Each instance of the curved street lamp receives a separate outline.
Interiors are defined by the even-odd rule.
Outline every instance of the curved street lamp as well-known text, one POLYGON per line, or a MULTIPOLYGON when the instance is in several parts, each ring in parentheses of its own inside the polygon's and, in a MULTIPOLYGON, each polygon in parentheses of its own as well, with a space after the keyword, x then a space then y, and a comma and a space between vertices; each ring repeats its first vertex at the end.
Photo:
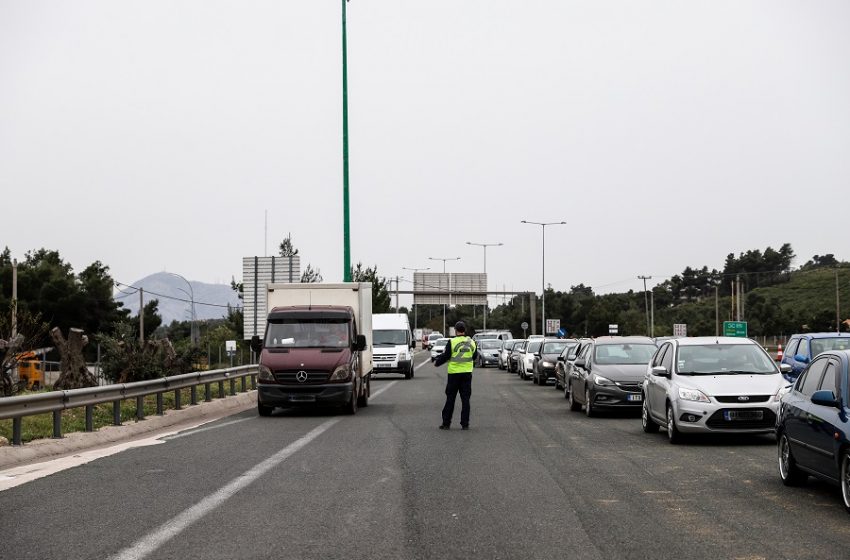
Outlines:
MULTIPOLYGON (((492 247, 503 246, 503 243, 479 243, 471 242, 467 241, 466 244, 472 246, 479 246, 483 248, 484 252, 484 273, 486 279, 486 256, 488 247, 492 247)), ((486 325, 488 305, 487 297, 485 293, 485 300, 483 318, 483 325, 482 329, 486 331, 486 325)), ((485 291, 487 290, 487 286, 485 286, 485 291)))
POLYGON ((166 273, 180 278, 188 285, 190 292, 190 303, 191 307, 190 310, 191 319, 190 328, 190 338, 193 346, 197 346, 198 343, 196 329, 196 317, 195 313, 193 289, 191 283, 186 278, 179 274, 171 272, 166 272, 166 273))
POLYGON ((565 225, 566 221, 556 222, 548 222, 544 223, 531 221, 522 220, 521 223, 541 226, 542 230, 542 299, 541 322, 542 326, 541 333, 545 338, 546 334, 545 323, 546 319, 545 312, 545 227, 552 225, 565 225))

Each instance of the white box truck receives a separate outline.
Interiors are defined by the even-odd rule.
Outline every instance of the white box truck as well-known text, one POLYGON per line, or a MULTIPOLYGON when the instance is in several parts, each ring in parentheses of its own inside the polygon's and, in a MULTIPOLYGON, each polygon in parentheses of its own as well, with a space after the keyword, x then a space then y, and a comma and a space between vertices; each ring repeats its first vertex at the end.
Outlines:
POLYGON ((339 405, 353 415, 359 407, 367 407, 370 390, 370 377, 373 369, 372 346, 372 283, 316 283, 288 284, 267 284, 267 318, 264 337, 254 336, 251 342, 252 348, 259 356, 258 391, 258 414, 268 417, 277 406, 291 407, 296 406, 339 405))
POLYGON ((403 374, 406 379, 411 379, 414 375, 414 369, 412 349, 415 345, 415 340, 411 332, 408 316, 404 314, 374 314, 372 323, 374 351, 373 349, 374 373, 396 373, 403 374))

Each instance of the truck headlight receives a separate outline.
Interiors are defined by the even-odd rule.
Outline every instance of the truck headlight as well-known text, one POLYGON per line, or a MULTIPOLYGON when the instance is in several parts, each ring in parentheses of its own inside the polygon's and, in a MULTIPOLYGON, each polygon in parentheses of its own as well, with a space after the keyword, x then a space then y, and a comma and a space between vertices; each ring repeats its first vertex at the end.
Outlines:
POLYGON ((615 384, 610 380, 601 376, 597 375, 594 375, 593 378, 594 383, 601 386, 607 386, 615 384))
POLYGON ((272 382, 276 381, 273 374, 269 368, 263 365, 259 365, 258 370, 258 380, 266 382, 272 382))
POLYGON ((698 390, 694 389, 683 388, 679 388, 678 392, 680 399, 690 401, 710 403, 710 400, 705 394, 698 390))
POLYGON ((407 360, 407 358, 406 353, 402 352, 399 352, 397 358, 399 361, 403 361, 407 360))
POLYGON ((349 381, 351 377, 351 367, 347 364, 339 366, 335 369, 330 378, 329 381, 334 382, 340 382, 349 381))

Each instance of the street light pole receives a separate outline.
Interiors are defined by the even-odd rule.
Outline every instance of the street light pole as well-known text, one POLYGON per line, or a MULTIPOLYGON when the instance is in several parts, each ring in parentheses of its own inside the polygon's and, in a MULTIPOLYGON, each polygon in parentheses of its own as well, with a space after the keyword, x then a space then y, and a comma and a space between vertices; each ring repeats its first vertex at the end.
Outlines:
MULTIPOLYGON (((442 261, 443 263, 443 273, 446 274, 446 261, 453 260, 451 261, 456 261, 461 259, 460 257, 448 258, 440 258, 428 257, 429 260, 442 261)), ((446 336, 446 304, 443 304, 443 336, 446 336)), ((451 302, 451 284, 449 280, 449 305, 451 302)))
POLYGON ((644 287, 645 303, 646 318, 647 326, 647 336, 651 336, 650 331, 650 321, 649 308, 648 297, 647 293, 646 280, 651 279, 653 276, 644 276, 640 275, 636 278, 643 280, 644 287))
MULTIPOLYGON (((486 265, 486 256, 488 247, 497 246, 502 246, 504 243, 476 243, 467 241, 466 244, 473 246, 479 246, 483 248, 484 254, 484 267, 485 281, 486 279, 487 268, 486 265)), ((487 297, 485 293, 485 300, 483 318, 483 330, 486 330, 486 326, 488 305, 487 297)), ((488 286, 485 285, 485 291, 487 290, 488 286)))
POLYGON ((196 316, 195 315, 194 298, 192 285, 186 278, 179 274, 171 272, 166 272, 169 274, 180 278, 186 282, 189 288, 190 292, 190 300, 191 308, 190 313, 191 317, 190 336, 191 341, 193 346, 197 345, 196 329, 195 320, 196 316))
MULTIPOLYGON (((415 293, 414 295, 414 300, 413 304, 414 314, 414 330, 418 329, 418 310, 416 306, 415 299, 415 293)), ((414 278, 415 280, 415 273, 418 272, 430 270, 430 267, 422 268, 414 268, 402 267, 402 269, 414 272, 414 278)), ((413 287, 413 291, 416 292, 416 285, 414 280, 413 287)))
POLYGON ((546 322, 545 305, 545 227, 552 225, 566 225, 566 221, 556 222, 548 222, 544 223, 524 220, 521 220, 521 223, 541 226, 542 230, 542 289, 541 332, 544 337, 547 335, 545 326, 546 322))
POLYGON ((350 239, 349 173, 348 119, 347 74, 347 41, 346 18, 346 6, 347 0, 342 0, 342 75, 343 120, 343 203, 344 215, 343 219, 344 233, 344 282, 351 282, 350 239))

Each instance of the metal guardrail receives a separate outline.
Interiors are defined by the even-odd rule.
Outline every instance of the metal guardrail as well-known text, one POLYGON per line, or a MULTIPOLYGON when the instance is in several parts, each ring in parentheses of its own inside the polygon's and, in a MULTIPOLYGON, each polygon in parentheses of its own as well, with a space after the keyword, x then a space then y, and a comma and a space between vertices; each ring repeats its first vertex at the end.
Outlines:
POLYGON ((191 373, 144 381, 62 391, 55 391, 22 396, 0 398, 0 420, 13 419, 13 445, 22 445, 22 421, 24 417, 52 412, 53 416, 53 438, 62 438, 61 425, 62 410, 85 407, 85 431, 93 432, 93 408, 96 404, 113 402, 113 425, 121 425, 121 401, 136 398, 136 420, 144 420, 144 397, 156 394, 156 415, 163 415, 163 393, 170 391, 175 391, 175 409, 182 409, 180 389, 191 388, 190 405, 198 404, 197 387, 204 385, 204 402, 212 401, 212 384, 217 382, 220 396, 225 394, 224 383, 229 382, 230 395, 237 395, 236 380, 241 379, 241 392, 247 391, 247 379, 250 378, 251 388, 256 389, 257 364, 231 368, 191 373))

